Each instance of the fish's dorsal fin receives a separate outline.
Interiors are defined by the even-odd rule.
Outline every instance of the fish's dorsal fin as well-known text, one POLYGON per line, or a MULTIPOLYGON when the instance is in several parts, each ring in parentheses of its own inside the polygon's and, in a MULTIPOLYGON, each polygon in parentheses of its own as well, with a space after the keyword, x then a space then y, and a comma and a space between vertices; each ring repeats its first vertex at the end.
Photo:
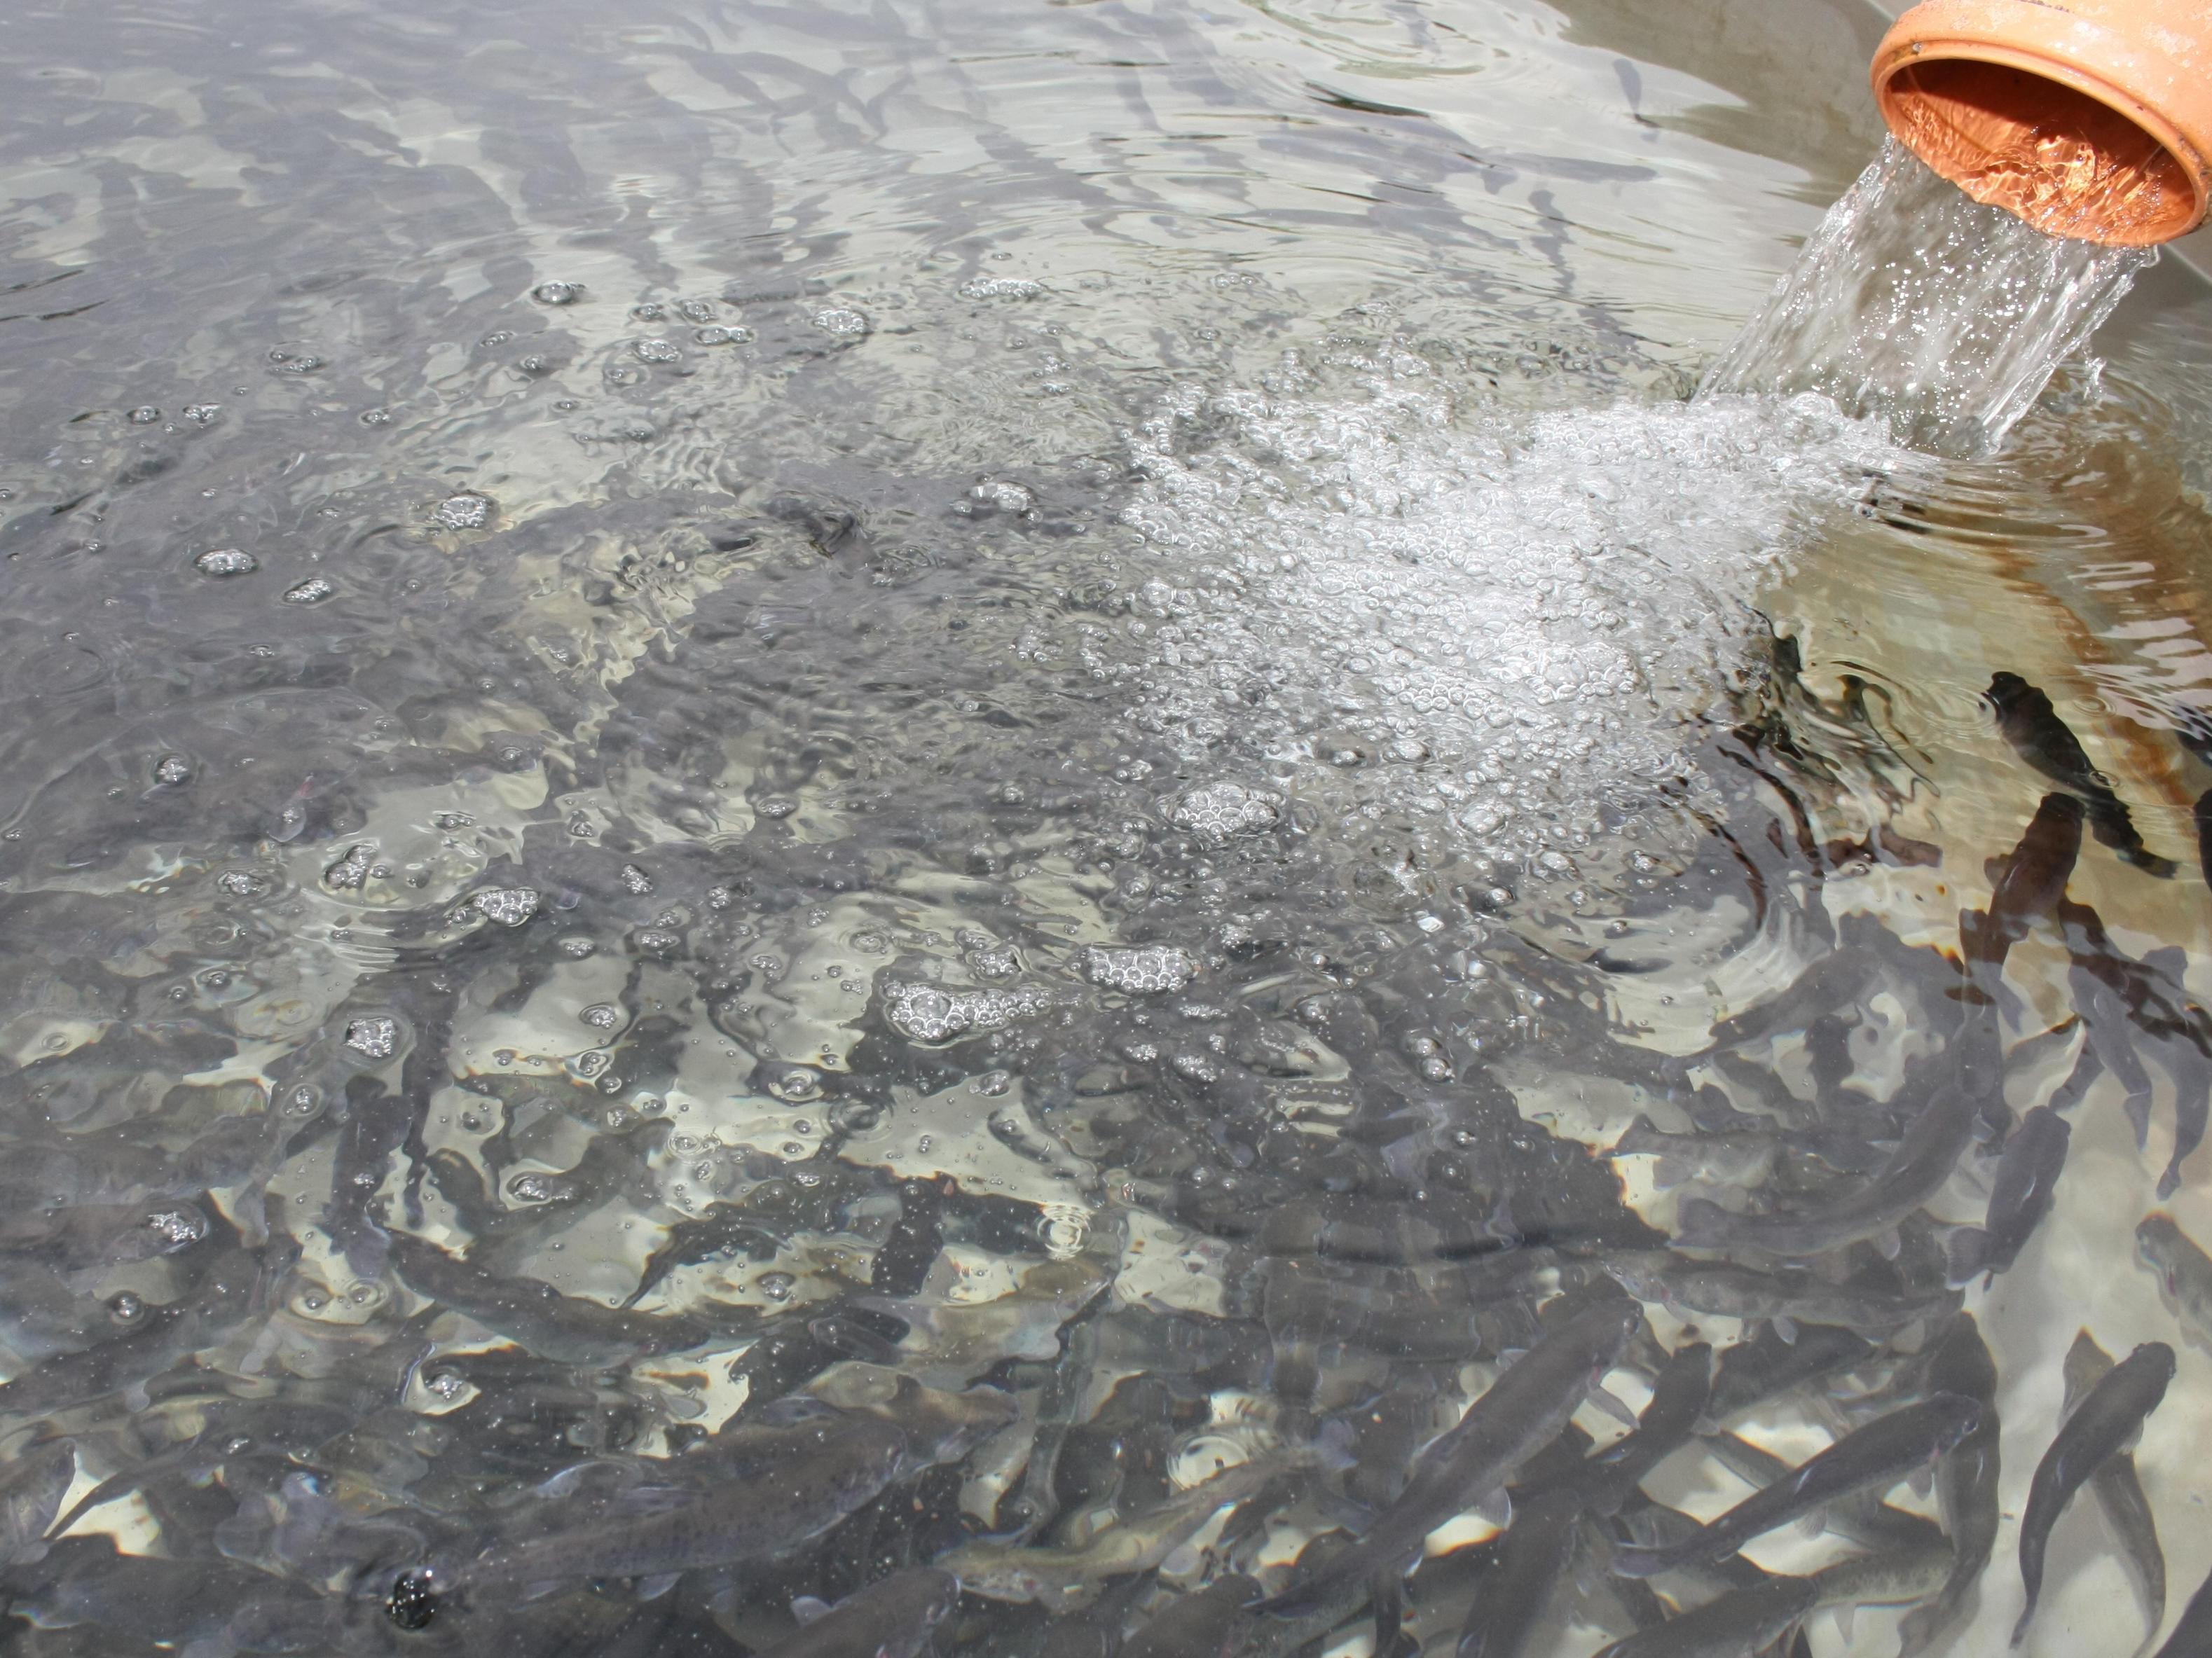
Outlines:
POLYGON ((802 1626, 811 1625, 826 1614, 830 1609, 830 1604, 816 1596, 803 1594, 793 1598, 790 1606, 792 1614, 802 1626))

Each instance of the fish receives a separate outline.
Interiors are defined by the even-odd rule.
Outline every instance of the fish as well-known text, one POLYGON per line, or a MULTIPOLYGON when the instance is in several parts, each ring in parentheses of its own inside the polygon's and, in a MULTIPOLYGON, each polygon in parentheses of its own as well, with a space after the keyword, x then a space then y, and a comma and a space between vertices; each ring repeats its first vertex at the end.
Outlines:
POLYGON ((1989 863, 1993 886, 1988 908, 1970 934, 1963 927, 1961 942, 1968 961, 1993 977, 2001 971, 2011 947, 2026 937, 2033 920, 2049 918, 2063 899, 2080 853, 2083 815, 2082 803, 2071 793, 2046 793, 2014 851, 1989 863))
POLYGON ((1881 1170, 1854 1189, 1815 1210, 1757 1215, 1733 1215, 1710 1200, 1694 1198, 1681 1204, 1677 1220, 1677 1243, 1689 1248, 1720 1249, 1753 1248, 1785 1258, 1818 1255, 1888 1232, 1943 1188, 1972 1138, 1980 1114, 1984 1079, 1970 1075, 1949 1078, 1936 1089, 1881 1170))
POLYGON ((644 1314, 570 1296, 536 1278, 498 1276, 411 1234, 395 1230, 388 1235, 389 1259, 407 1286, 544 1357, 565 1363, 594 1366, 704 1345, 714 1333, 703 1321, 688 1316, 644 1314))
POLYGON ((1993 1553, 2000 1526, 2000 1420, 1996 1403, 1997 1378, 1995 1363, 1972 1315, 1961 1312, 1930 1344, 1919 1382, 1928 1389, 1971 1398, 1982 1408, 1977 1424, 1937 1464, 1936 1488, 1938 1509, 1954 1546, 1955 1564, 1933 1600, 1909 1613, 1900 1627, 1900 1658, 1908 1658, 1932 1643, 1956 1620, 1993 1553))
POLYGON ((33 1445, 0 1465, 0 1567, 33 1561, 44 1552, 46 1538, 76 1473, 76 1451, 70 1442, 64 1440, 33 1445))
POLYGON ((1918 1546, 1856 1556, 1821 1569, 1807 1578, 1814 1588, 1815 1607, 1838 1607, 1838 1629, 1847 1642, 1851 1639, 1852 1615, 1857 1606, 1909 1605, 1924 1600, 1940 1591, 1956 1565, 1956 1548, 1950 1540, 1938 1533, 1933 1540, 1918 1546))
POLYGON ((1658 1547, 1628 1546, 1615 1551, 1612 1569, 1621 1576, 1644 1577, 1727 1558, 1764 1533, 1861 1491, 1882 1489, 1950 1450, 1972 1430, 1981 1417, 1978 1403, 1958 1394, 1939 1394, 1877 1418, 1839 1440, 1780 1480, 1761 1490, 1680 1542, 1658 1547))
POLYGON ((1279 1470, 1278 1465, 1247 1461, 1230 1467, 1148 1511, 1105 1527, 1080 1546, 1036 1548, 981 1539, 953 1550, 936 1564, 958 1576, 966 1592, 988 1600, 1037 1603, 1056 1616, 1073 1612, 1094 1600, 1108 1579, 1153 1569, 1228 1504, 1242 1503, 1260 1492, 1279 1470))
POLYGON ((2019 1556, 2026 1602, 2011 1638, 2015 1646, 2024 1638, 2035 1611, 2044 1574, 2045 1555, 2051 1529, 2074 1494, 2112 1455, 2127 1442, 2162 1400, 2176 1369, 2175 1354, 2166 1343, 2143 1343, 2094 1384, 2061 1426, 2034 1473, 2021 1525, 2019 1556))
POLYGON ((1998 1273, 2008 1270, 2051 1207, 2069 1150, 2071 1127, 2057 1110, 2046 1104, 2027 1112, 2007 1139, 1993 1181, 1984 1227, 1958 1229, 1946 1242, 1949 1280, 1956 1285, 1980 1275, 1986 1288, 1998 1273))
POLYGON ((2192 817, 2199 847, 2200 867, 2209 885, 2212 885, 2212 790, 2208 790, 2198 797, 2192 808, 2192 817))
POLYGON ((1577 1490, 1584 1493, 1589 1506, 1601 1513, 1616 1510, 1638 1491, 1642 1479, 1693 1436, 1711 1402, 1713 1382, 1712 1350, 1708 1343, 1690 1341, 1671 1354, 1653 1382, 1651 1394, 1632 1430, 1587 1459, 1573 1477, 1577 1490))
POLYGON ((2168 1637, 2153 1658, 2206 1658, 2212 1654, 2212 1574, 2209 1574, 2205 1581, 2192 1595, 2168 1637))
POLYGON ((1753 1658, 1789 1632, 1814 1607, 1816 1591, 1811 1582, 1802 1578, 1777 1576, 1759 1584, 1730 1592, 1654 1627, 1642 1630, 1601 1649, 1596 1658, 1753 1658))
POLYGON ((1253 1619, 1249 1606, 1261 1596, 1261 1584, 1249 1575, 1231 1572, 1220 1576, 1201 1589, 1178 1597, 1123 1642, 1119 1658, 1228 1658, 1242 1630, 1253 1619))
POLYGON ((1571 1486, 1543 1491, 1516 1507, 1510 1522, 1480 1575, 1457 1643, 1455 1658, 1522 1658, 1578 1551, 1579 1520, 1589 1504, 1584 1493, 1571 1486))
MULTIPOLYGON (((2124 1448, 2113 1451, 2092 1473, 2089 1484, 2141 1590, 2148 1630, 2153 1634, 2163 1625, 2166 1594, 2166 1563, 2154 1515, 2142 1485, 2131 1454, 2124 1448)), ((2085 1327, 2078 1333, 2063 1362, 2064 1409, 2069 1414, 2113 1366, 2113 1361, 2085 1327)))
POLYGON ((2166 1212, 2155 1211, 2140 1222, 2136 1230, 2137 1257, 2157 1275, 2165 1294, 2174 1305, 2186 1330, 2200 1344, 2212 1350, 2212 1259, 2166 1212))
POLYGON ((1738 1342, 1720 1351, 1706 1413, 1715 1424, 1723 1423, 1767 1399, 1808 1382, 1856 1368, 1875 1355, 1875 1345, 1852 1330, 1830 1325, 1799 1324, 1792 1341, 1767 1324, 1748 1340, 1738 1342))
POLYGON ((436 1603, 453 1592, 514 1585, 532 1594, 541 1587, 605 1577, 663 1578, 702 1567, 721 1566, 779 1555, 821 1533, 878 1494, 896 1475, 910 1448, 905 1434, 880 1418, 827 1412, 794 1427, 775 1455, 762 1456, 738 1478, 720 1478, 701 1489, 679 1485, 620 1491, 598 1512, 549 1532, 491 1540, 472 1554, 451 1554, 398 1574, 390 1596, 393 1621, 411 1628, 399 1611, 436 1603))
POLYGON ((1782 1138, 1776 1133, 1758 1132, 1670 1133, 1659 1130, 1648 1115, 1638 1114, 1606 1156, 1611 1159, 1650 1154, 1658 1159, 1653 1175, 1654 1185, 1663 1191, 1687 1182, 1752 1187, 1764 1183, 1783 1149, 1782 1138))
POLYGON ((1985 696, 1996 712, 2000 734, 2027 765, 2079 799, 2099 842, 2116 851, 2122 859, 2160 878, 2172 876, 2173 863, 2150 852, 2108 778, 2090 760, 2076 736, 2059 717, 2047 695, 2017 674, 2002 671, 1994 674, 1985 696))
MULTIPOLYGON (((1870 1550, 1888 1551, 1927 1547, 1942 1536, 1940 1527, 1927 1519, 1880 1502, 1876 1494, 1863 1491, 1824 1506, 1818 1513, 1824 1528, 1870 1550)), ((1747 1482, 1763 1487, 1774 1485, 1793 1472, 1789 1462, 1729 1432, 1709 1435, 1705 1442, 1717 1461, 1747 1482)))
POLYGON ((793 1606, 803 1625, 794 1635, 769 1649, 768 1658, 914 1658, 929 1642, 938 1625, 957 1607, 961 1589, 958 1579, 945 1570, 921 1567, 896 1572, 844 1597, 832 1606, 803 1598, 793 1606))
POLYGON ((1702 1262, 1656 1251, 1607 1260, 1604 1269, 1633 1295, 1677 1313, 1684 1309, 1710 1315, 1764 1320, 1775 1323, 1786 1342, 1796 1334, 1797 1319, 1867 1330, 1891 1329, 1951 1311, 1957 1298, 1946 1290, 1911 1296, 1856 1291, 1801 1274, 1778 1277, 1722 1263, 1702 1262))
POLYGON ((1299 1583, 1265 1604, 1271 1616, 1292 1619, 1314 1609, 1344 1583, 1364 1582, 1375 1572, 1409 1558, 1429 1532, 1501 1488, 1511 1473, 1554 1438, 1604 1375, 1617 1363, 1644 1321, 1640 1305, 1623 1297, 1588 1305, 1547 1332, 1474 1403, 1459 1422, 1425 1449, 1400 1496, 1379 1513, 1364 1537, 1299 1583))

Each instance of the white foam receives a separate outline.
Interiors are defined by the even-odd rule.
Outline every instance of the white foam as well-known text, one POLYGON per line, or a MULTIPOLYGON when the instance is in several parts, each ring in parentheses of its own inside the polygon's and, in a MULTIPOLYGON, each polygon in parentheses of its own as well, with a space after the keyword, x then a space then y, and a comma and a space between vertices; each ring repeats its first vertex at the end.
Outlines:
POLYGON ((1356 395, 1330 394, 1295 361, 1265 389, 1184 394, 1135 438, 1144 481, 1125 516, 1161 556, 1129 625, 1150 655, 1115 671, 1140 680, 1139 717, 1200 756, 1237 738, 1293 766, 1330 759, 1323 732, 1356 731, 1375 760, 1404 759, 1407 799, 1449 816, 1492 853, 1541 863, 1559 827, 1600 805, 1631 811, 1692 774, 1682 724, 1715 706, 1757 621, 1747 607, 1760 584, 1818 516, 1856 504, 1874 476, 1911 463, 1872 426, 1847 420, 1821 399, 1735 397, 1530 413, 1479 403, 1464 410, 1418 358, 1370 362, 1356 395))

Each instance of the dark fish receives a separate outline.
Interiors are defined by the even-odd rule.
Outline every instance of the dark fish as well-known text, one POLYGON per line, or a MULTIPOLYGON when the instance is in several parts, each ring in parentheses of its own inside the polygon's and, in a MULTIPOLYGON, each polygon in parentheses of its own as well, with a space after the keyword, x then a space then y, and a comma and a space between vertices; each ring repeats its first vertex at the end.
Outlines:
POLYGON ((2183 1323, 2199 1343, 2212 1347, 2212 1258, 2184 1232, 2170 1216, 2156 1211, 2140 1222, 2136 1232, 2138 1257, 2157 1274, 2166 1295, 2172 1301, 2183 1323))
POLYGON ((2164 1343, 2142 1344, 2094 1386, 2063 1425, 2035 1471, 2021 1525, 2020 1558, 2026 1601, 2012 1637, 2014 1645, 2023 1639, 2036 1607, 2044 1573, 2045 1556, 2051 1531, 2074 1494, 2112 1455, 2127 1442, 2163 1398, 2175 1370, 2175 1353, 2164 1343))
POLYGON ((2020 842, 2009 854, 1990 864, 1993 889, 1987 911, 1972 938, 1961 938, 1969 960, 1995 973, 2001 969, 2011 947, 2026 936, 2033 920, 2050 917, 2063 898, 2080 853, 2083 807, 2071 794, 2051 793, 2044 797, 2020 842))
POLYGON ((1614 1552, 1613 1570, 1623 1576, 1644 1577, 1728 1558, 1754 1538, 1859 1491, 1882 1489, 1949 1450, 1971 1431, 1981 1416, 1975 1401, 1958 1395, 1941 1394, 1882 1417, 1859 1429, 1678 1543, 1661 1547, 1624 1547, 1614 1552))
POLYGON ((1494 1552, 1482 1567, 1457 1645, 1457 1658, 1522 1658, 1577 1552, 1580 1517, 1587 1507, 1584 1494, 1572 1486, 1546 1491, 1517 1507, 1494 1552))
POLYGON ((2208 885, 2212 885, 2212 790, 2209 790, 2197 799, 2193 810, 2193 817, 2199 846, 2201 868, 2208 885))
MULTIPOLYGON (((1927 1547, 1942 1534, 1935 1522, 1881 1502, 1875 1493, 1863 1491, 1829 1504, 1820 1511, 1824 1529, 1872 1550, 1897 1550, 1927 1547)), ((1705 1442, 1717 1461, 1747 1482, 1763 1487, 1773 1485, 1795 1472, 1787 1461, 1725 1430, 1707 1436, 1705 1442)), ((1747 1564, 1733 1559, 1729 1564, 1741 1566, 1747 1564)))
MULTIPOLYGON (((2148 1629, 2153 1635, 2163 1623, 2166 1594, 2166 1563, 2154 1519, 2130 1452, 2124 1448, 2113 1451, 2090 1477, 2092 1489, 2141 1588, 2148 1629)), ((2069 1413, 2113 1367, 2113 1362, 2085 1328, 2079 1332, 2064 1360, 2064 1408, 2069 1413)))
POLYGON ((1673 1353, 1655 1380, 1650 1396, 1631 1432, 1586 1461, 1575 1479, 1591 1508, 1603 1513, 1617 1509, 1635 1493, 1642 1479, 1671 1453, 1691 1438, 1711 1403, 1713 1382, 1712 1351, 1708 1343, 1691 1342, 1673 1353))
POLYGON ((781 1554, 819 1534, 875 1497, 895 1477, 908 1449, 906 1436, 880 1418, 831 1414, 805 1424, 777 1456, 751 1469, 745 1478, 721 1479, 702 1490, 676 1487, 621 1494, 601 1514, 550 1533, 494 1543, 471 1558, 403 1575, 400 1586, 436 1596, 453 1588, 469 1589, 499 1584, 538 1586, 605 1577, 660 1578, 698 1568, 726 1565, 781 1554))
POLYGON ((2153 1658, 2212 1658, 2212 1574, 2192 1596, 2165 1643, 2159 1649, 2153 1658))
POLYGON ((916 1568, 892 1574, 827 1606, 811 1601, 794 1603, 793 1612, 802 1617, 803 1626, 795 1635, 769 1649, 770 1658, 913 1658, 928 1642, 938 1625, 958 1606, 959 1581, 947 1572, 916 1568))
POLYGON ((551 1285, 533 1278, 500 1277, 408 1233, 389 1235, 390 1256, 396 1271, 409 1287, 538 1354, 560 1363, 592 1366, 699 1346, 713 1334, 703 1322, 686 1316, 651 1315, 613 1308, 563 1293, 551 1285))
POLYGON ((1982 1106, 1978 1078, 1959 1077, 1943 1082, 1918 1114, 1881 1169, 1856 1189, 1819 1209, 1796 1214, 1733 1215, 1708 1199, 1688 1199, 1680 1206, 1677 1242, 1698 1248, 1755 1248, 1777 1255, 1799 1257, 1818 1254, 1887 1232, 1942 1189, 1973 1136, 1982 1106))
POLYGON ((2051 1206, 2069 1149, 2071 1127, 2057 1112, 2047 1104, 2028 1112, 2007 1139, 1992 1185, 1984 1228, 1960 1228, 1947 1242, 1950 1282, 1959 1285, 1983 1274, 1986 1288, 1997 1273, 2008 1269, 2051 1206))
POLYGON ((1365 1582, 1373 1572, 1410 1558, 1429 1532, 1502 1487, 1511 1473, 1555 1437, 1606 1372, 1616 1365, 1644 1319, 1640 1306, 1623 1297, 1588 1306, 1546 1334, 1475 1401, 1459 1423, 1428 1447, 1399 1497, 1378 1515, 1364 1537, 1293 1588, 1266 1604, 1275 1617, 1296 1618, 1328 1600, 1342 1583, 1365 1582))
POLYGON ((1779 1576, 1753 1587, 1735 1590, 1653 1628, 1642 1630, 1601 1649, 1596 1658, 1752 1658, 1785 1635, 1814 1608, 1817 1593, 1808 1580, 1779 1576))
POLYGON ((1179 1597, 1149 1620, 1121 1645, 1121 1658, 1225 1658, 1252 1616, 1248 1607, 1262 1593, 1257 1580, 1239 1572, 1221 1576, 1199 1591, 1179 1597))
POLYGON ((2028 766, 2081 799, 2097 841, 2148 872, 2165 878, 2175 872, 2172 861, 2149 853, 2126 807, 2115 793, 2108 778, 2094 765, 2075 734, 2058 715, 2046 694, 2015 674, 2002 671, 1994 674, 1986 697, 1996 710, 2000 733, 2028 766))
POLYGON ((879 1295, 903 1297, 918 1294, 942 1249, 944 1212, 949 1181, 915 1179, 903 1181, 899 1189, 901 1212, 871 1265, 871 1289, 879 1295))
POLYGON ((1956 1297, 1942 1290, 1910 1297, 1850 1289, 1800 1273, 1785 1276, 1764 1273, 1723 1263, 1699 1261, 1657 1251, 1608 1259, 1605 1270, 1632 1294, 1677 1313, 1684 1309, 1709 1315, 1770 1321, 1777 1324, 1787 1341, 1796 1333, 1796 1318, 1869 1330, 1890 1329, 1953 1310, 1956 1297))
POLYGON ((1874 1355, 1874 1345, 1853 1331, 1832 1326, 1807 1324, 1797 1327, 1795 1340, 1788 1340, 1770 1325, 1761 1328, 1753 1338, 1723 1349, 1718 1359, 1707 1414, 1719 1424, 1767 1399, 1806 1383, 1858 1366, 1874 1355))
POLYGON ((1995 1400, 1997 1378, 1994 1362, 1972 1315, 1962 1313, 1954 1319, 1929 1348, 1920 1381, 1929 1390, 1973 1399, 1982 1408, 1977 1424, 1937 1464, 1936 1491, 1939 1510, 1955 1548, 1954 1563, 1946 1582, 1932 1601, 1909 1614, 1901 1626, 1901 1658, 1908 1658, 1933 1642, 1954 1622, 1993 1553, 1999 1527, 2000 1423, 1995 1400))
POLYGON ((35 1558, 76 1475, 74 1448, 64 1440, 34 1446, 0 1467, 0 1567, 35 1558))

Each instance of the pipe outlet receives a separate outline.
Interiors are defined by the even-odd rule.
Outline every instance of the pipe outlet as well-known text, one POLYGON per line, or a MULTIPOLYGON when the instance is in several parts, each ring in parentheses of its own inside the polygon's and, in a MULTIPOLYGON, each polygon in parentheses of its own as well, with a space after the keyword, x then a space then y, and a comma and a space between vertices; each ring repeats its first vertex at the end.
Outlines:
POLYGON ((2201 0, 1926 0, 1899 18, 1879 46, 1871 70, 1875 94, 1890 130, 1936 171, 1979 201, 2007 210, 2047 234, 2116 246, 2154 246, 2196 228, 2212 203, 2212 7, 2201 0))

